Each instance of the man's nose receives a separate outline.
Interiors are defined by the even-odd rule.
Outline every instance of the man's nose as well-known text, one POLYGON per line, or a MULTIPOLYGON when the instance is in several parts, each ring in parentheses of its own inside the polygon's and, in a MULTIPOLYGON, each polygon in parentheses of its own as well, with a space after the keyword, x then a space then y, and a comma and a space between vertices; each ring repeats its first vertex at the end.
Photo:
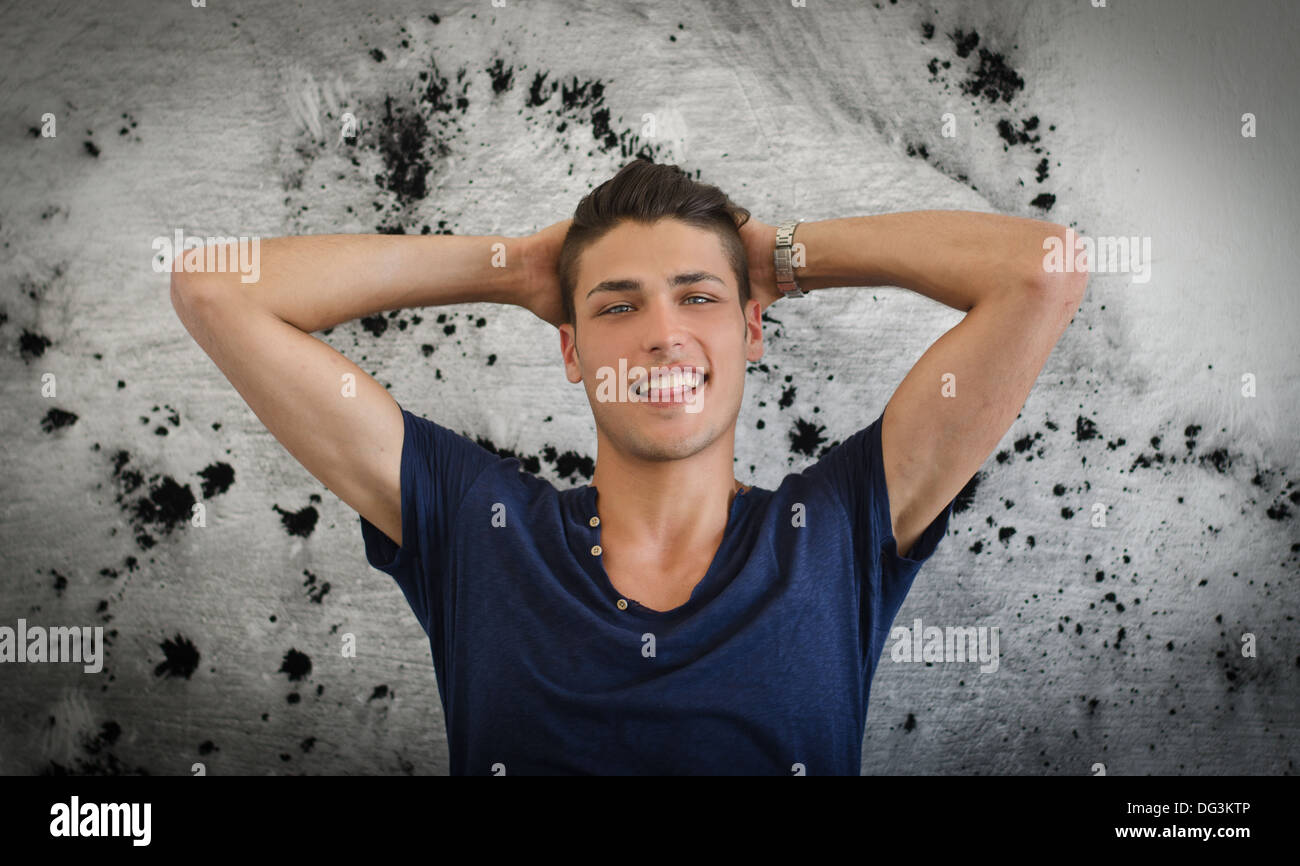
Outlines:
POLYGON ((650 301, 646 310, 644 339, 646 344, 645 349, 650 352, 671 352, 685 342, 684 324, 681 307, 672 298, 656 297, 650 301))

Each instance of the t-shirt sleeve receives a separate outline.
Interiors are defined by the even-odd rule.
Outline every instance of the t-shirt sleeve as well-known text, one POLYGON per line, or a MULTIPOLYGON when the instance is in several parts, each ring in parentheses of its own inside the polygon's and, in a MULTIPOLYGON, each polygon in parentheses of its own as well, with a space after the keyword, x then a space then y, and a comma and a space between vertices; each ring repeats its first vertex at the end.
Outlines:
POLYGON ((402 543, 400 547, 362 515, 360 519, 366 557, 369 565, 394 577, 427 634, 432 635, 431 626, 443 620, 444 579, 460 502, 483 470, 502 459, 456 432, 403 409, 404 431, 400 468, 402 543))
POLYGON ((946 532, 955 500, 949 502, 922 533, 906 556, 900 555, 893 535, 889 500, 884 471, 881 438, 883 411, 878 418, 829 452, 805 472, 825 479, 835 491, 847 511, 853 532, 862 630, 868 670, 874 670, 894 619, 922 564, 932 556, 946 532))

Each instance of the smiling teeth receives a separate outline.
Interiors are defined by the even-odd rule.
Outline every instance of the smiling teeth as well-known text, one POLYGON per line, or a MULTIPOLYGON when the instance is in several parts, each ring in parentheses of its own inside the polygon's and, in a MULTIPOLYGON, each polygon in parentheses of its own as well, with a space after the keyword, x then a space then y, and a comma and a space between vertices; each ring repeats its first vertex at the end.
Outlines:
POLYGON ((651 390, 669 390, 681 387, 691 389, 698 388, 703 378, 702 374, 692 371, 687 372, 674 372, 643 379, 634 386, 634 390, 640 395, 644 395, 651 390))

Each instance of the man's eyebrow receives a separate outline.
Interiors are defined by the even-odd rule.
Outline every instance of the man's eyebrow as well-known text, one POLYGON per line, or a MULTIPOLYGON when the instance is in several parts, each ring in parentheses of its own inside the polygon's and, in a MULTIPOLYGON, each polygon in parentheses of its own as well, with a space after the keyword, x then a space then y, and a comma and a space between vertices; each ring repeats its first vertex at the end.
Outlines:
MULTIPOLYGON (((587 295, 588 299, 597 292, 640 292, 644 289, 640 280, 630 278, 605 280, 597 284, 587 295)), ((726 283, 721 278, 709 272, 701 271, 678 273, 668 281, 673 288, 705 281, 714 281, 726 288, 726 283)))

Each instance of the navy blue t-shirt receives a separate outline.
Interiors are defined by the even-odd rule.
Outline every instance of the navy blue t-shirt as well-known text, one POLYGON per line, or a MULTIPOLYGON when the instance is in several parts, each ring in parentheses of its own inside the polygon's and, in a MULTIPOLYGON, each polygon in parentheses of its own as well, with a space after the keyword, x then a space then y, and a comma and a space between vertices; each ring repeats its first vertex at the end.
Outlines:
POLYGON ((403 410, 405 433, 401 459, 402 548, 361 517, 368 564, 394 577, 428 636, 445 715, 452 775, 601 774, 692 774, 859 775, 870 683, 894 618, 919 569, 946 533, 952 502, 921 535, 907 558, 899 556, 892 533, 881 454, 880 417, 801 472, 788 474, 775 490, 753 487, 734 496, 723 538, 714 560, 686 603, 668 612, 653 611, 614 589, 594 548, 601 542, 596 489, 588 485, 563 490, 442 426, 403 410))

